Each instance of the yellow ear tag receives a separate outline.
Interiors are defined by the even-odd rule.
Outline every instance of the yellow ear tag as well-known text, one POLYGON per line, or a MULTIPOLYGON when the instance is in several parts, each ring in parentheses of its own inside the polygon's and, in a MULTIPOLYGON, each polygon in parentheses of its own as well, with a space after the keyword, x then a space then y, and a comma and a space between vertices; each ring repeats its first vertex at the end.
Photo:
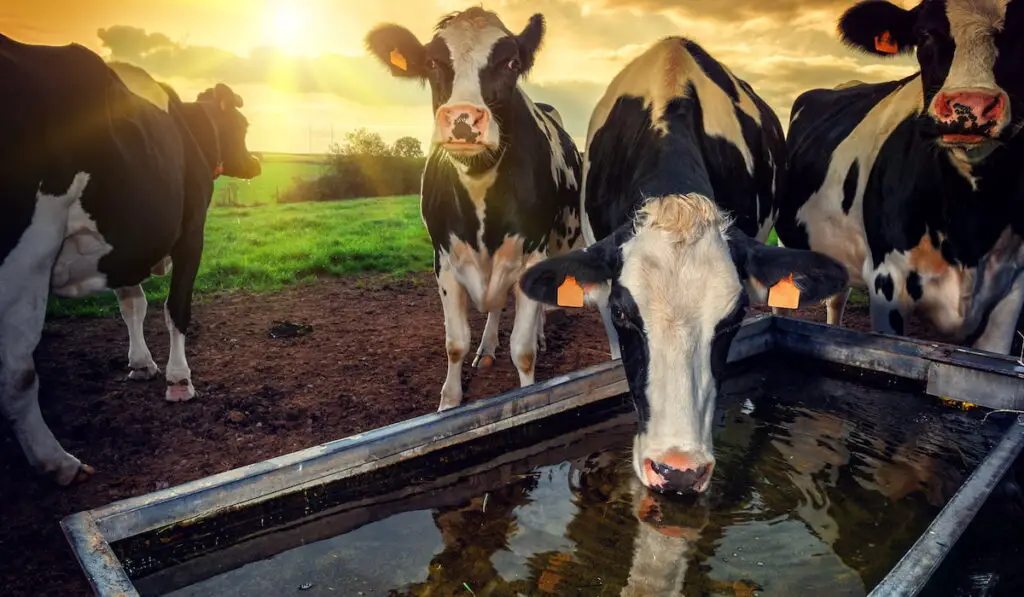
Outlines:
POLYGON ((584 292, 582 287, 578 284, 573 276, 567 276, 564 281, 557 289, 557 305, 565 307, 584 307, 584 292))
POLYGON ((397 67, 404 71, 407 70, 407 62, 403 54, 396 48, 390 52, 390 62, 397 67))
POLYGON ((798 308, 799 304, 800 291, 793 281, 793 274, 782 279, 775 285, 769 289, 768 298, 768 305, 771 307, 794 309, 798 308))

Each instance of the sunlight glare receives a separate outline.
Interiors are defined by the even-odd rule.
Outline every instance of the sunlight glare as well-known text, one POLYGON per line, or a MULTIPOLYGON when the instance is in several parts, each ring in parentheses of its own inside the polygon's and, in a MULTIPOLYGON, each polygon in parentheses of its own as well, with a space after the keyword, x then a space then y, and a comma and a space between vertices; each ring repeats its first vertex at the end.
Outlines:
POLYGON ((300 2, 296 0, 277 0, 268 3, 265 11, 265 36, 276 46, 291 53, 305 53, 308 39, 308 29, 312 24, 306 7, 300 2))

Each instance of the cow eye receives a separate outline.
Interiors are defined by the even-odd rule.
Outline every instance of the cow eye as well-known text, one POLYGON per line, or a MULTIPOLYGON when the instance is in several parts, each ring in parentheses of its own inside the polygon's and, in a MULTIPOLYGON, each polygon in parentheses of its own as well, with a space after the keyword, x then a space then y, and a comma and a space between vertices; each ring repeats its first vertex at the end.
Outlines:
POLYGON ((610 310, 613 320, 617 323, 622 324, 626 324, 628 320, 624 311, 617 305, 613 304, 610 306, 610 310))
POLYGON ((434 59, 428 59, 426 63, 427 68, 430 70, 437 70, 438 66, 438 62, 434 59))
POLYGON ((506 66, 510 71, 518 72, 521 66, 521 64, 518 58, 513 58, 508 61, 506 66))

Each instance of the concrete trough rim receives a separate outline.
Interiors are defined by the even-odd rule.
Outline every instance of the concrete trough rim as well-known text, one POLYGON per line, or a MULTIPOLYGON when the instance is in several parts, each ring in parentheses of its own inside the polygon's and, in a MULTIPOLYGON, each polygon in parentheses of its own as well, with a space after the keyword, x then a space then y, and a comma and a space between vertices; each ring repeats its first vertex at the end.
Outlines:
MULTIPOLYGON (((248 465, 172 487, 69 515, 59 523, 96 596, 133 596, 139 594, 110 546, 113 542, 174 523, 209 516, 217 511, 355 475, 504 429, 605 400, 629 391, 620 360, 610 361, 469 403, 442 413, 432 413, 248 465)), ((786 317, 763 315, 744 320, 729 352, 729 362, 738 362, 775 349, 818 360, 884 373, 922 383, 926 393, 995 409, 1024 408, 1024 369, 1014 358, 943 344, 873 333, 865 333, 786 317), (991 395, 984 387, 985 382, 1014 388, 1012 395, 991 395), (967 377, 971 383, 957 382, 967 377)), ((917 595, 995 486, 971 487, 974 498, 966 506, 955 500, 972 483, 987 482, 995 473, 997 482, 1024 445, 1024 426, 1013 426, 979 464, 917 542, 869 595, 917 595), (899 582, 918 588, 912 592, 888 593, 877 592, 901 565, 899 582), (939 542, 924 540, 941 517, 940 530, 949 541, 939 542), (927 550, 935 564, 929 567, 907 565, 927 550), (962 515, 963 507, 974 506, 968 517, 962 515), (975 476, 985 466, 984 476, 975 476)))

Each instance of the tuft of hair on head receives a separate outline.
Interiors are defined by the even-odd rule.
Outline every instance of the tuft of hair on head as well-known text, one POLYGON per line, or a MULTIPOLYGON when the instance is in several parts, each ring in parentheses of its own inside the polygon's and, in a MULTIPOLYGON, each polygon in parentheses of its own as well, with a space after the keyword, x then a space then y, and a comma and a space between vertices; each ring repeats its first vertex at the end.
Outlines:
POLYGON ((479 29, 482 29, 488 26, 493 26, 502 30, 509 32, 496 13, 485 9, 482 5, 477 6, 473 6, 461 11, 454 11, 442 17, 435 26, 435 34, 453 24, 460 23, 464 23, 479 29))
POLYGON ((713 200, 698 193, 668 195, 649 199, 639 210, 637 225, 638 230, 658 230, 667 234, 673 243, 686 245, 695 242, 714 229, 722 233, 731 223, 730 218, 720 210, 713 200))

